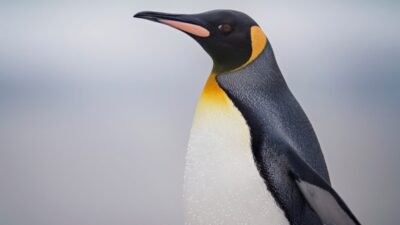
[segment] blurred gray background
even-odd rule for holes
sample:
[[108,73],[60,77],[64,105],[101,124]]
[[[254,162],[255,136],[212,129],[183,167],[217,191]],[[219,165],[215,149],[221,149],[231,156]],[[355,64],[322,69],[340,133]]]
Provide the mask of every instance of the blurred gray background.
[[248,13],[262,26],[274,48],[277,59],[290,87],[304,108],[314,126],[325,154],[334,186],[363,224],[397,225],[400,220],[398,205],[400,201],[400,165],[400,100],[400,1],[300,1],[241,1],[237,0],[171,1],[40,1],[17,0],[0,2],[0,225],[133,225],[174,225],[183,224],[181,200],[185,151],[195,105],[211,67],[211,61],[198,44],[182,33],[162,25],[132,18],[135,11],[150,10],[181,13],[195,13],[217,8],[237,9]]

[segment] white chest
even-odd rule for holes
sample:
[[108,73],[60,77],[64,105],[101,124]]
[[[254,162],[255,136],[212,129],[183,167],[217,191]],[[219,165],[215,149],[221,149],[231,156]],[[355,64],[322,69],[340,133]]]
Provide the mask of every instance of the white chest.
[[280,225],[289,224],[281,209],[277,205],[271,194],[267,189],[256,167],[251,150],[249,129],[242,115],[230,101],[222,106],[215,104],[208,105],[200,101],[196,113],[188,147],[184,184],[184,194],[186,225],[242,225],[246,224],[253,225]]

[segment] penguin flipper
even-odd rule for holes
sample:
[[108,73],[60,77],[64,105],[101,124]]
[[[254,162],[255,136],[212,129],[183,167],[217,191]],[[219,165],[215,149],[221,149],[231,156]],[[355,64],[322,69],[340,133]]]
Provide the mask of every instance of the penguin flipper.
[[289,173],[295,181],[300,191],[308,203],[320,218],[323,223],[327,225],[360,225],[360,223],[350,210],[345,203],[330,185],[302,159],[297,154],[293,152],[289,158],[289,162],[290,166]]

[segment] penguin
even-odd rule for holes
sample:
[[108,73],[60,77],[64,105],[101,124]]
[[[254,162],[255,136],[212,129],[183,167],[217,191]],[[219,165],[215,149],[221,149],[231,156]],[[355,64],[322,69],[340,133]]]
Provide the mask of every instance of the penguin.
[[184,207],[185,225],[319,225],[361,225],[358,220],[331,186],[327,167],[317,137],[306,115],[288,87],[279,68],[270,43],[262,29],[252,18],[242,12],[230,10],[214,10],[197,14],[172,14],[146,11],[137,13],[133,17],[146,19],[173,27],[187,34],[200,44],[213,60],[213,67],[200,97],[195,113],[188,146],[184,177]]

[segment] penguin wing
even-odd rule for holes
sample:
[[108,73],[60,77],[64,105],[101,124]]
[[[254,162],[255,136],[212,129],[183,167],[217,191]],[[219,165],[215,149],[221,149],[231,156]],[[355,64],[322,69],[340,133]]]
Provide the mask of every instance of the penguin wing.
[[308,203],[320,218],[323,223],[327,225],[360,225],[360,223],[352,213],[345,203],[330,185],[302,159],[295,152],[291,152],[289,158],[289,174],[291,175],[300,191]]

